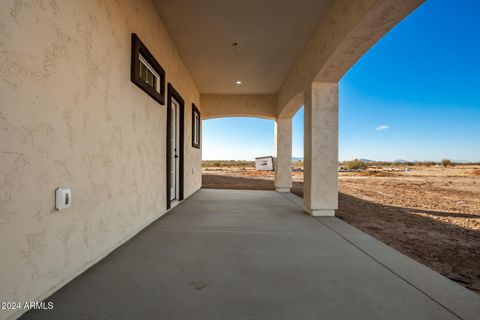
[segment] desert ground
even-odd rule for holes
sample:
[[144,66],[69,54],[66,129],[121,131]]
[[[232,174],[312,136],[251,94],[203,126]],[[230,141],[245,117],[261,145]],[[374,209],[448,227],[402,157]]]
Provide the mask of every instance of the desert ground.
[[[456,282],[480,294],[480,166],[458,166],[452,167],[435,167],[409,166],[406,172],[403,167],[339,173],[339,208],[337,216],[406,255],[426,265]],[[203,172],[203,188],[253,189],[273,190],[273,171],[256,171],[252,163],[232,163],[204,162]],[[303,197],[303,168],[301,163],[294,165],[292,192]]]

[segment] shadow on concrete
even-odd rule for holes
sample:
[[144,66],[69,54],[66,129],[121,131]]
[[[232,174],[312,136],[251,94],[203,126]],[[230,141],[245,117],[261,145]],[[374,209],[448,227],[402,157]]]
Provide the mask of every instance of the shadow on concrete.
[[[456,224],[448,223],[447,218],[462,218],[479,219],[480,215],[450,212],[446,212],[390,206],[368,201],[351,195],[339,192],[339,208],[336,213],[337,217],[343,220],[376,238],[406,255],[428,266],[436,271],[474,291],[480,294],[480,231],[465,228]],[[254,190],[274,190],[273,181],[254,177],[238,177],[215,175],[203,175],[203,188]],[[292,193],[303,198],[303,182],[293,182]]]

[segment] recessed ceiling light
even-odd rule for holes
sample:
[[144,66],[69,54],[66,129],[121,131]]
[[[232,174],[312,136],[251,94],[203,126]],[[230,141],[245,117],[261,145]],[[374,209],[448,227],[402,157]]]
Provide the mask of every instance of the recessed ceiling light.
[[238,80],[236,82],[237,85],[241,85],[242,83],[242,81]]

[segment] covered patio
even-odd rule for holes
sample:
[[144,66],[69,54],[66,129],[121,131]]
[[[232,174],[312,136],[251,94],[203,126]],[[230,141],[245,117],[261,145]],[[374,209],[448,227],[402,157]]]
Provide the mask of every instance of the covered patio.
[[[0,252],[0,298],[11,307],[1,308],[0,319],[280,319],[479,319],[480,297],[335,218],[338,202],[338,146],[339,80],[355,62],[394,26],[419,6],[424,0],[394,0],[200,1],[186,0],[92,1],[27,1],[7,0],[0,2],[0,129],[2,136],[0,159]],[[275,191],[203,190],[201,167],[202,153],[201,120],[236,116],[256,117],[275,120]],[[304,200],[292,196],[292,117],[302,105],[304,109]],[[12,305],[27,305],[53,301],[53,310],[30,310]]]
[[54,310],[29,311],[21,319],[259,319],[477,319],[480,309],[480,298],[475,294],[422,265],[410,259],[335,217],[315,217],[305,214],[301,199],[292,194],[269,191],[252,191],[201,189],[134,237],[46,300],[54,303]]

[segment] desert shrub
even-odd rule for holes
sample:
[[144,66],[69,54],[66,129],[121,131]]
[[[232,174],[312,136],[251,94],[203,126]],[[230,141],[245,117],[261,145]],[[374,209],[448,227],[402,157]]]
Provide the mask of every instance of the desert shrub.
[[442,158],[441,163],[445,168],[449,166],[453,166],[453,162],[452,164],[451,160],[447,159],[443,159]]
[[420,161],[422,162],[417,162],[416,165],[419,166],[423,166],[428,167],[435,166],[436,164],[435,162],[431,161]]
[[480,162],[466,162],[468,163],[464,163],[464,165],[475,166],[476,166],[480,165]]
[[356,159],[355,160],[349,161],[345,161],[344,164],[348,169],[353,170],[363,169],[367,168],[367,164],[363,161]]
[[255,165],[254,161],[233,160],[203,160],[202,162],[202,166],[205,167],[250,167]]

